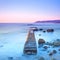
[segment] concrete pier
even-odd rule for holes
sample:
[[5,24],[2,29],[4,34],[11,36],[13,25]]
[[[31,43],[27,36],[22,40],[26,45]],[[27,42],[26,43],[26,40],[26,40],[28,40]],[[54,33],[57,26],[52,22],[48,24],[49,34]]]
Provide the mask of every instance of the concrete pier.
[[23,49],[24,54],[26,54],[30,55],[37,54],[37,47],[35,37],[34,33],[32,29],[30,29],[27,36],[27,39],[24,46],[24,51]]

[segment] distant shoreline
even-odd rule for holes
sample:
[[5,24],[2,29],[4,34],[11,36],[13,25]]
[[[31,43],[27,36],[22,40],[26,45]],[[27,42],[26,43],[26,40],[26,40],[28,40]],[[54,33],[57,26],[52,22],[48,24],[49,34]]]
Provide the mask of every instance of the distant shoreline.
[[43,21],[39,21],[41,20],[34,22],[36,23],[60,23],[60,20],[55,20]]

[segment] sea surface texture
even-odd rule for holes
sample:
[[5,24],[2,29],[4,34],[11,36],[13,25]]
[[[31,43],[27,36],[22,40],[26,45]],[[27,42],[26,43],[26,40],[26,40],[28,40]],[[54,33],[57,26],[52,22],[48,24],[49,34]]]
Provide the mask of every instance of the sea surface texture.
[[[60,40],[60,24],[58,23],[34,23],[30,24],[26,23],[27,24],[19,23],[0,23],[0,60],[60,60],[60,45],[58,46],[51,45],[51,43],[55,42],[56,40]],[[31,27],[37,27],[39,30],[40,28],[43,29],[42,31],[38,30],[39,31],[34,31],[36,41],[37,45],[37,54],[35,55],[24,55],[23,51],[25,42],[26,42],[27,37],[28,33],[28,32]],[[39,46],[38,41],[40,39],[45,39],[43,40],[47,43],[43,44],[45,45]],[[53,32],[47,32],[47,29],[52,29],[55,31]],[[54,49],[55,52],[54,53],[52,52]],[[44,48],[44,46],[46,47],[48,48]],[[50,42],[50,46],[49,44]]]

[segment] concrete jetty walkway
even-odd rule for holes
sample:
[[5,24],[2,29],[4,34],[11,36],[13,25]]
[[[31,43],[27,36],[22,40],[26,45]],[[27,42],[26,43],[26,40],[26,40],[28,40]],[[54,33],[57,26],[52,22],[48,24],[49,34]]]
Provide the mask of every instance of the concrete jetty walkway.
[[37,54],[37,47],[35,37],[34,33],[32,29],[30,29],[27,36],[27,39],[24,46],[24,51],[23,49],[24,54],[26,54],[30,55]]

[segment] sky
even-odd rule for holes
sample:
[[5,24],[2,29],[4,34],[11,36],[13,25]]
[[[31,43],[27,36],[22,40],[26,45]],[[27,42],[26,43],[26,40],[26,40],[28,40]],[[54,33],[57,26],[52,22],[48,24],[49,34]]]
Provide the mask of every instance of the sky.
[[40,20],[40,21],[47,20],[60,20],[60,0],[0,0],[0,23],[8,23],[6,22],[11,23],[9,22],[14,23],[12,22],[16,23],[20,23],[33,22]]

